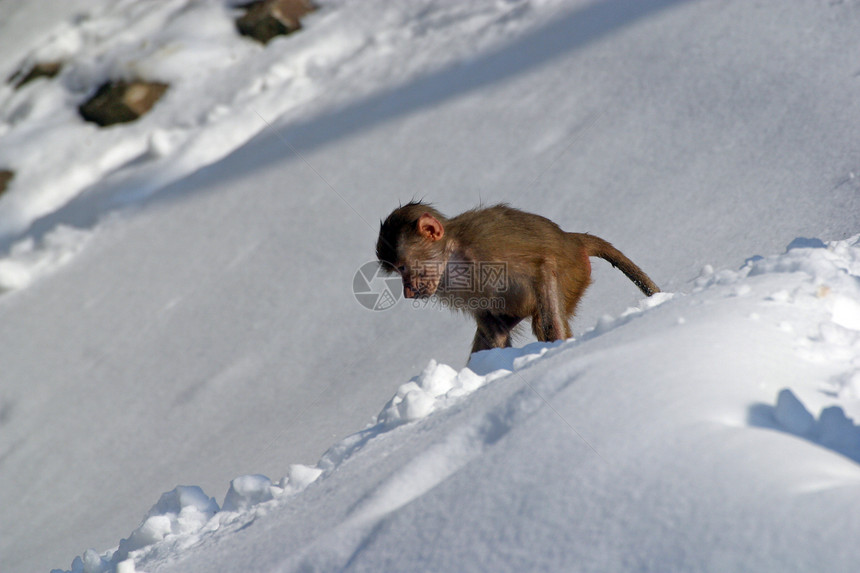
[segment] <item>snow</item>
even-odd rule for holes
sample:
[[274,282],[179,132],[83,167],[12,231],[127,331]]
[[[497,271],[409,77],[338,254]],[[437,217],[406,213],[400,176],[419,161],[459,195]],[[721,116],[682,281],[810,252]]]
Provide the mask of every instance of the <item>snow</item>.
[[[700,570],[783,567],[800,571],[819,562],[843,571],[857,558],[856,550],[793,548],[796,538],[780,531],[780,522],[819,513],[833,532],[832,545],[851,547],[856,518],[847,508],[860,488],[860,429],[839,405],[824,406],[817,420],[786,384],[816,396],[820,404],[837,401],[857,413],[856,389],[846,389],[841,381],[860,374],[860,332],[835,324],[836,302],[860,297],[860,235],[822,248],[796,249],[702,279],[689,296],[665,296],[629,311],[602,332],[590,331],[580,340],[482,352],[460,371],[432,360],[412,381],[402,385],[371,427],[332,447],[315,468],[297,467],[277,485],[261,474],[233,479],[221,509],[197,487],[180,487],[163,495],[138,528],[112,552],[97,557],[90,553],[74,563],[71,571],[100,571],[130,560],[146,571],[205,571],[217,564],[230,570],[264,568],[341,570],[442,568],[446,566],[518,568],[603,570],[607,567]],[[536,552],[503,558],[506,545],[483,547],[488,530],[521,541],[507,551],[528,547],[520,537],[549,523],[555,530]],[[485,518],[490,510],[472,497],[486,497],[510,510],[511,499],[522,504],[515,523]],[[251,541],[255,557],[222,545],[251,523],[264,530]],[[756,526],[774,535],[772,553],[747,545]],[[804,449],[788,439],[768,457],[776,429],[818,444]],[[560,471],[559,464],[579,476],[577,489],[535,473]],[[623,541],[582,540],[570,546],[574,531],[591,537],[615,528]],[[295,498],[318,480],[332,483],[309,504]],[[584,504],[580,490],[621,505],[585,505],[586,515],[570,509]],[[690,546],[665,541],[664,536],[683,522]],[[290,532],[302,530],[311,521],[323,532],[300,544]],[[822,523],[811,520],[799,522],[798,533],[812,534]],[[728,483],[752,492],[726,496]],[[591,543],[598,543],[607,552],[588,556]],[[629,556],[618,550],[628,543],[640,550]],[[772,297],[774,289],[791,293],[790,300]],[[473,480],[470,485],[448,486],[446,482]],[[725,519],[755,527],[728,527]],[[716,535],[720,548],[703,546]],[[801,508],[780,510],[790,499]],[[803,500],[810,495],[815,501],[814,512]],[[445,539],[454,522],[457,538]],[[301,549],[277,551],[281,543]],[[721,459],[698,467],[713,455]],[[375,476],[361,477],[373,465]],[[839,360],[835,349],[847,350]],[[533,455],[542,463],[526,463]],[[588,439],[573,424],[587,430]]]
[[[820,336],[834,327],[831,310],[839,297],[860,297],[860,235],[819,248],[803,248],[764,258],[700,283],[691,294],[670,296],[624,313],[615,325],[577,340],[477,353],[461,371],[432,360],[385,405],[373,425],[333,446],[289,493],[260,474],[233,479],[221,510],[210,513],[213,503],[198,488],[180,488],[163,496],[131,536],[89,569],[77,561],[71,571],[91,571],[130,560],[145,571],[272,570],[438,570],[446,568],[520,570],[806,570],[818,564],[830,570],[850,570],[859,555],[853,540],[858,522],[850,504],[860,490],[860,429],[842,407],[857,415],[860,406],[840,381],[860,373],[860,330],[844,331],[838,340]],[[790,388],[806,394],[821,410],[817,419]],[[772,291],[788,287],[792,300],[773,300]],[[852,350],[835,360],[834,346]],[[825,528],[826,544],[811,543]]]
[[[16,171],[0,206],[0,570],[120,571],[307,570],[854,571],[860,454],[860,196],[857,2],[621,0],[327,1],[303,22],[303,31],[262,46],[235,34],[230,4],[217,0],[0,2],[0,78],[40,59],[66,60],[58,77],[0,89],[0,167]],[[543,345],[523,335],[513,348],[466,355],[474,326],[435,305],[368,310],[353,295],[356,273],[372,258],[378,219],[411,197],[425,197],[449,215],[482,203],[507,202],[610,240],[648,272],[666,292],[646,300],[619,272],[595,261],[595,280],[574,323],[575,339]],[[101,129],[78,118],[77,106],[107,78],[139,76],[172,84],[151,112],[136,122]]]
[[4,258],[0,262],[0,292],[20,289],[27,286],[40,275],[48,273],[67,262],[83,249],[90,235],[75,228],[59,225],[41,239],[38,245],[33,237],[27,237],[15,243]]

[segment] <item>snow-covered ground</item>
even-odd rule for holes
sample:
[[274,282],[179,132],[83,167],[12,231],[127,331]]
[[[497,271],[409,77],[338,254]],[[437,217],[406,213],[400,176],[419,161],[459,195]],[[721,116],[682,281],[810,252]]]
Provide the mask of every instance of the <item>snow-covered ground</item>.
[[[368,570],[851,570],[856,561],[860,394],[860,137],[860,3],[855,1],[503,0],[324,1],[300,32],[263,46],[235,35],[229,3],[213,0],[0,2],[0,78],[38,60],[65,60],[58,77],[0,89],[0,168],[16,171],[0,206],[0,569],[14,573],[55,569],[170,571],[339,569]],[[372,257],[378,219],[411,197],[424,197],[449,213],[503,200],[613,241],[671,294],[639,302],[637,289],[607,265],[595,263],[595,282],[574,324],[577,340],[480,354],[464,369],[473,326],[452,314],[400,303],[385,312],[369,312],[352,297],[353,274]],[[140,121],[103,129],[81,121],[75,108],[108,77],[170,82],[165,97]]]
[[460,371],[432,360],[420,374],[397,390],[372,426],[331,447],[314,469],[295,465],[276,483],[258,474],[234,479],[221,507],[198,488],[180,487],[163,495],[118,550],[100,554],[92,550],[73,564],[72,571],[174,571],[497,571],[852,571],[860,558],[856,537],[860,516],[853,508],[860,490],[860,368],[860,234],[848,240],[751,261],[739,271],[704,271],[690,295],[660,294],[614,319],[606,318],[580,340],[479,353]]

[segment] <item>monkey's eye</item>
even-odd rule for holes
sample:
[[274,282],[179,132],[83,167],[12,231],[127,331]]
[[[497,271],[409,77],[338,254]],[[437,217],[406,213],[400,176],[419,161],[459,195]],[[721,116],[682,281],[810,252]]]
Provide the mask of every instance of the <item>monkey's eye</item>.
[[396,270],[402,275],[406,274],[407,270],[406,266],[405,265],[401,265],[397,267],[396,266]]

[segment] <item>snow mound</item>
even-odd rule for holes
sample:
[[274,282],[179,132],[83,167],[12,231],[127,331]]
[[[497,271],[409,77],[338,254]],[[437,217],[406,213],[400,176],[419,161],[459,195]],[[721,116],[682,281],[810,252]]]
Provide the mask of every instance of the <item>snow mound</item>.
[[71,571],[75,573],[100,573],[124,569],[134,571],[133,558],[129,565],[130,555],[135,552],[171,537],[182,536],[186,538],[200,531],[219,510],[218,506],[214,499],[206,496],[200,487],[194,486],[178,486],[174,490],[164,493],[159,500],[149,511],[141,524],[128,538],[121,541],[117,550],[100,556],[92,549],[74,560]]
[[[266,507],[283,503],[291,496],[299,493],[322,475],[334,472],[342,463],[361,450],[368,441],[407,423],[418,421],[450,406],[494,380],[511,374],[562,343],[552,344],[535,343],[523,348],[481,352],[472,357],[471,366],[484,374],[479,374],[470,368],[463,368],[459,372],[432,359],[421,373],[399,388],[368,429],[347,438],[327,451],[316,468],[299,465],[291,465],[288,474],[276,483],[262,474],[240,476],[232,480],[221,507],[198,486],[181,486],[164,494],[148,513],[139,527],[115,549],[101,554],[91,549],[75,559],[68,573],[102,573],[126,570],[134,571],[133,564],[192,546],[203,536],[238,523],[245,524],[266,511]],[[486,425],[476,425],[417,459],[363,506],[355,520],[362,522],[401,506],[441,481],[477,454],[481,445],[496,441],[501,431],[498,420]]]
[[15,243],[6,257],[0,259],[0,293],[25,288],[36,279],[53,271],[68,262],[85,247],[90,235],[84,231],[60,225],[44,236],[42,240],[37,242],[34,238],[28,237]]
[[140,526],[136,529],[114,549],[100,554],[91,548],[75,559],[67,573],[134,573],[136,562],[150,560],[160,556],[179,553],[198,543],[202,537],[219,530],[236,530],[264,514],[271,504],[302,491],[323,472],[319,469],[295,464],[290,466],[288,474],[275,484],[267,477],[259,474],[240,476],[232,480],[221,507],[198,486],[179,486],[163,495],[146,515]]
[[[652,412],[667,427],[682,432],[685,427],[702,429],[704,421],[716,415],[730,428],[743,426],[742,412],[718,414],[730,402],[740,411],[747,402],[749,429],[766,428],[792,435],[860,462],[860,429],[845,411],[859,408],[857,382],[860,378],[860,329],[854,328],[854,301],[860,299],[860,235],[823,246],[794,246],[784,254],[750,260],[738,271],[705,269],[696,283],[695,293],[684,296],[667,295],[644,303],[576,340],[488,351],[473,355],[469,368],[458,370],[431,360],[421,373],[399,388],[371,426],[331,447],[315,468],[291,466],[289,475],[276,484],[262,474],[234,478],[221,508],[197,487],[180,487],[165,494],[147,515],[139,528],[115,550],[99,555],[91,549],[73,561],[73,573],[87,573],[160,566],[198,544],[203,537],[227,535],[261,516],[278,514],[278,508],[291,503],[315,481],[334,479],[371,445],[406,438],[419,421],[451,412],[450,419],[481,389],[493,390],[493,381],[526,382],[501,403],[458,426],[388,469],[386,478],[374,482],[333,530],[289,559],[287,569],[310,567],[338,569],[364,551],[366,534],[465,469],[474,460],[489,453],[514,430],[521,431],[536,412],[548,406],[577,436],[576,442],[603,458],[611,448],[605,444],[594,446],[566,420],[571,414],[549,405],[565,392],[590,362],[609,363],[633,352],[631,344],[651,349],[644,354],[656,354],[665,335],[677,336],[678,329],[702,327],[728,334],[740,320],[755,325],[770,324],[763,332],[772,332],[745,355],[722,355],[717,347],[708,362],[692,363],[681,355],[662,365],[667,380],[673,380],[675,369],[705,372],[727,362],[736,362],[742,373],[752,355],[774,353],[788,335],[800,360],[818,367],[819,378],[780,390],[774,407],[749,399],[768,386],[755,378],[761,367],[748,368],[749,379],[736,380],[723,389],[708,385],[706,375],[697,383],[706,394],[698,400],[711,406],[698,412],[666,402],[662,412]],[[656,347],[641,341],[621,343],[620,353],[604,347],[577,359],[577,353],[601,342],[611,333],[627,336],[633,316],[646,331],[659,323],[666,325],[654,333]],[[643,379],[650,393],[649,404],[660,404],[660,396],[672,391]],[[817,419],[797,395],[825,404]],[[782,459],[783,471],[794,474],[794,459]],[[612,419],[600,420],[605,432],[614,433]],[[755,445],[739,456],[754,456]],[[723,328],[727,310],[734,318]],[[544,373],[535,380],[532,367]],[[684,379],[678,389],[690,385]]]

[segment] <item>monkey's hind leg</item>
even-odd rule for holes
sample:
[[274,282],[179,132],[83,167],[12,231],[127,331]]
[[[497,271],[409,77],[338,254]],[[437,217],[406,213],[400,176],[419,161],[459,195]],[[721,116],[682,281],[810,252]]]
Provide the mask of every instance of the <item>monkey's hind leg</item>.
[[563,309],[566,306],[562,300],[559,285],[558,274],[553,264],[546,262],[542,265],[537,287],[537,303],[532,318],[532,330],[539,341],[548,342],[571,337],[571,333],[569,325]]

